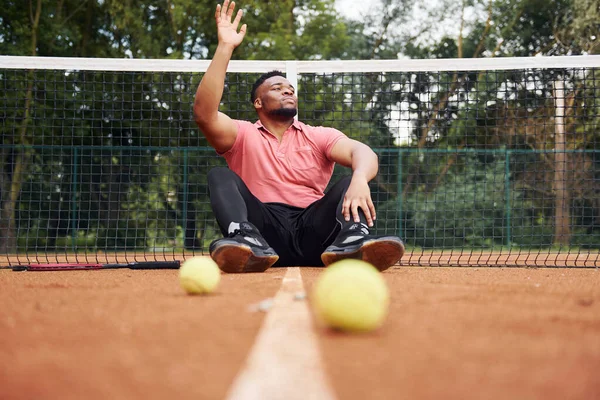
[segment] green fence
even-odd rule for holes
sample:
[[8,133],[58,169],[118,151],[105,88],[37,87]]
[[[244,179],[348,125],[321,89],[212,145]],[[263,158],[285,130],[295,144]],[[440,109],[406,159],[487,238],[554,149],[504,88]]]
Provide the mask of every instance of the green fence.
[[[63,252],[83,253],[106,252],[122,252],[158,254],[178,254],[189,251],[205,254],[210,242],[219,236],[209,203],[206,176],[211,167],[225,164],[210,147],[184,147],[62,146],[30,146],[21,149],[30,154],[31,163],[22,183],[13,225],[17,234],[16,252],[34,257]],[[372,184],[373,197],[378,210],[377,234],[399,234],[412,251],[448,249],[464,253],[485,249],[509,252],[515,247],[522,249],[552,249],[567,253],[577,253],[584,249],[600,249],[600,234],[594,207],[569,187],[561,194],[551,189],[545,191],[527,185],[524,175],[533,173],[536,185],[543,186],[539,164],[554,157],[555,151],[492,149],[398,149],[375,149],[381,161],[380,175]],[[568,196],[570,222],[568,244],[556,244],[555,239],[556,195]],[[573,150],[564,152],[572,158],[578,155],[597,160],[600,150]],[[332,182],[350,170],[337,167]],[[426,164],[428,171],[416,170],[417,164]],[[12,152],[17,148],[3,146]]]

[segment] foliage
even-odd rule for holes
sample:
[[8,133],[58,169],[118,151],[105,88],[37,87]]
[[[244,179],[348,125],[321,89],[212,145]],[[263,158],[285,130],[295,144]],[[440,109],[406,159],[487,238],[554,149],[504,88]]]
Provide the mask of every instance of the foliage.
[[[422,191],[409,195],[404,201],[394,198],[378,207],[378,214],[384,217],[385,225],[379,227],[380,233],[389,232],[396,232],[405,239],[409,245],[424,248],[461,248],[465,249],[515,247],[536,248],[551,246],[553,237],[553,226],[552,215],[548,213],[549,208],[539,207],[539,200],[531,197],[514,182],[514,162],[507,176],[506,163],[501,150],[498,155],[484,157],[475,154],[463,153],[459,156],[460,160],[444,178],[444,182],[431,191]],[[600,245],[599,229],[593,225],[575,224],[574,243],[590,247],[596,247]],[[586,219],[579,213],[581,223]],[[588,212],[593,208],[581,207]],[[433,158],[431,153],[428,157]]]
[[[590,69],[453,73],[427,72],[370,74],[304,74],[299,78],[300,119],[309,124],[333,126],[373,147],[379,154],[380,174],[371,184],[379,210],[379,233],[400,231],[410,244],[425,247],[545,246],[552,243],[555,194],[551,189],[554,169],[554,83],[560,79],[566,86],[569,163],[573,165],[568,185],[573,228],[572,244],[597,248],[600,223],[598,144],[600,140],[599,71]],[[210,148],[192,120],[191,105],[201,73],[165,73],[65,71],[1,70],[0,156],[4,168],[0,176],[0,231],[16,233],[16,250],[36,249],[40,251],[202,248],[219,235],[207,198],[206,175],[210,168],[224,163]],[[250,0],[241,4],[249,32],[233,58],[249,60],[295,60],[488,57],[598,53],[597,0],[491,0],[440,1],[437,7],[404,0],[383,0],[355,22],[337,16],[333,0]],[[0,54],[78,57],[209,59],[217,46],[213,3],[205,0],[50,0],[41,2],[4,0],[0,26]],[[235,118],[255,119],[248,95],[256,74],[228,74],[221,110]],[[438,34],[440,26],[453,26],[456,30]],[[7,238],[0,237],[0,249],[9,249]],[[415,13],[426,17],[415,27]],[[348,172],[338,168],[334,179]],[[506,151],[515,152],[506,164]]]

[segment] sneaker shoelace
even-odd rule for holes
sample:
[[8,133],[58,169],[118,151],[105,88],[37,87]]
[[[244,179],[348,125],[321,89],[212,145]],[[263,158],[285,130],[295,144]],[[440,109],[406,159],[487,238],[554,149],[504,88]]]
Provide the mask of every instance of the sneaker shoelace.
[[242,234],[242,231],[240,229],[236,229],[231,232],[229,232],[227,236],[228,238],[232,238],[239,234]]
[[233,238],[238,235],[240,235],[246,238],[246,241],[253,242],[255,243],[253,244],[262,247],[267,247],[267,245],[263,238],[258,234],[250,230],[242,228],[240,229],[236,229],[231,232],[226,236],[229,238]]

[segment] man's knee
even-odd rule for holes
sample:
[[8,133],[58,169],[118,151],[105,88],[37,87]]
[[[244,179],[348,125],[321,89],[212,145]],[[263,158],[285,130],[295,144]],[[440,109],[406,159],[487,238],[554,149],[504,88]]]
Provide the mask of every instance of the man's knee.
[[348,187],[350,184],[352,177],[353,176],[344,176],[336,183],[339,184],[343,186]]
[[333,195],[335,193],[336,197],[342,196],[345,193],[349,186],[351,181],[352,176],[345,176],[341,178],[340,178],[330,189]]
[[211,169],[208,173],[207,178],[209,187],[216,187],[220,184],[222,184],[229,181],[235,177],[235,173],[226,167],[216,167]]

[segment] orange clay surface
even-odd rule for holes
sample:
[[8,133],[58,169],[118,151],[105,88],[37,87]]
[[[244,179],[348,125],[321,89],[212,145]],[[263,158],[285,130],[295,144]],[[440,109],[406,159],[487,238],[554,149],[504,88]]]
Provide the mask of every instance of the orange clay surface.
[[[600,399],[600,271],[594,268],[563,269],[553,268],[530,269],[489,267],[394,267],[383,273],[392,294],[390,314],[381,330],[368,334],[350,335],[329,331],[316,322],[314,326],[327,379],[338,399]],[[216,293],[207,297],[187,296],[179,286],[176,270],[136,271],[126,269],[99,271],[23,272],[0,270],[0,399],[223,399],[250,351],[266,314],[252,306],[277,294],[286,269],[273,269],[261,274],[224,275]],[[322,269],[301,268],[307,297]]]

